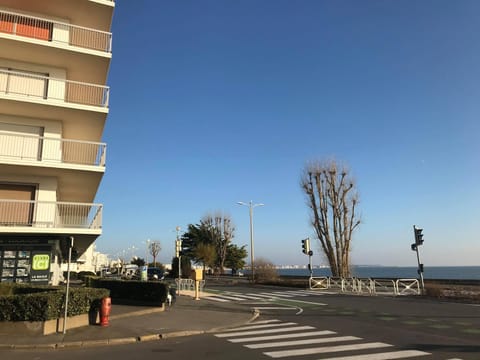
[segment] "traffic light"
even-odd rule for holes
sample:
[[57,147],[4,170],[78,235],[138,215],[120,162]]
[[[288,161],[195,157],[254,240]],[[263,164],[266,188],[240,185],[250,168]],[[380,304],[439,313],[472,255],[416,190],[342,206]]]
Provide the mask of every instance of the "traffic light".
[[418,245],[422,245],[424,241],[423,239],[423,235],[422,233],[423,229],[417,228],[416,228],[414,224],[414,229],[415,243],[418,247]]
[[176,240],[175,243],[175,253],[177,258],[181,255],[182,245],[182,241],[180,240]]
[[302,252],[307,255],[310,255],[310,239],[308,238],[306,239],[301,240],[302,242]]

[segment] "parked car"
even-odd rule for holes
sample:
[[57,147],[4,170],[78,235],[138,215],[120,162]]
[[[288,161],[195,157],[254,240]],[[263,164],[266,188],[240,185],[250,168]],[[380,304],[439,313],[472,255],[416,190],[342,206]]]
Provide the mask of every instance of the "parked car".
[[163,280],[164,278],[164,272],[162,269],[154,267],[149,267],[147,270],[147,276],[148,280]]

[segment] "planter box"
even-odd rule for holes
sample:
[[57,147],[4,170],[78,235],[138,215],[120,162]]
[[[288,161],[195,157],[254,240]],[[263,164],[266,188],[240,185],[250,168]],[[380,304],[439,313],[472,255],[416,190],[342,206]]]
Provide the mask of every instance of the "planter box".
[[[0,335],[15,335],[21,333],[31,335],[50,335],[59,332],[59,333],[63,332],[63,318],[62,318],[45,321],[29,322],[30,321],[8,322],[9,321],[0,322]],[[89,325],[91,323],[89,314],[83,314],[67,318],[67,329],[71,329]],[[93,322],[96,323],[97,319]]]

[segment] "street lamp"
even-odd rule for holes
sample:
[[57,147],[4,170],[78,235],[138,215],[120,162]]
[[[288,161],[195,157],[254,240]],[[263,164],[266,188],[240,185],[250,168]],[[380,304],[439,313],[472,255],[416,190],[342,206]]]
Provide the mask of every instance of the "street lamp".
[[239,202],[237,202],[237,204],[249,207],[250,225],[250,245],[251,265],[252,281],[253,283],[255,278],[254,261],[254,247],[253,226],[253,208],[257,207],[258,206],[263,206],[265,205],[263,203],[255,204],[254,205],[252,199],[249,203]]

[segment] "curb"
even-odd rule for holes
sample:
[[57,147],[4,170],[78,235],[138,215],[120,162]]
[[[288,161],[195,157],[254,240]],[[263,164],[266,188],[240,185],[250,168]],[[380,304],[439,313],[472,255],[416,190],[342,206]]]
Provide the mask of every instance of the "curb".
[[106,346],[121,345],[168,339],[180,337],[192,336],[196,335],[207,334],[219,331],[241,325],[250,323],[260,316],[260,312],[256,309],[255,309],[250,319],[245,322],[218,327],[207,330],[189,330],[175,331],[158,334],[149,334],[136,337],[117,338],[93,340],[64,342],[59,343],[37,344],[20,344],[16,345],[12,344],[0,344],[0,350],[26,350],[39,349],[50,350],[76,348],[83,348],[101,346]]

